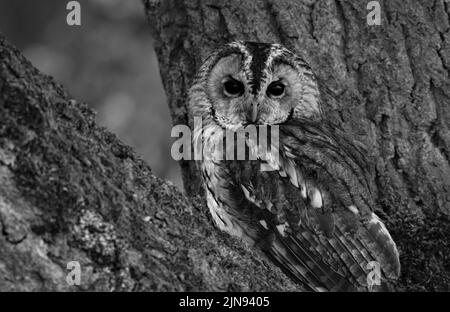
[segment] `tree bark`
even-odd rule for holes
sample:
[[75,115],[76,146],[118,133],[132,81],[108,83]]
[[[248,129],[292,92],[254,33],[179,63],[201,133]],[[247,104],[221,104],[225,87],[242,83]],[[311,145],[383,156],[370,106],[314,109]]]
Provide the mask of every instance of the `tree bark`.
[[[450,19],[450,3],[446,0],[425,1],[411,0],[397,0],[381,1],[381,25],[367,26],[367,1],[333,0],[263,0],[249,1],[235,0],[221,1],[199,0],[144,0],[149,21],[155,39],[160,68],[174,124],[188,124],[188,114],[186,106],[186,95],[195,71],[210,50],[229,41],[244,40],[280,43],[306,57],[327,92],[322,94],[326,116],[337,125],[355,134],[356,138],[367,145],[376,164],[376,182],[379,201],[385,214],[383,218],[398,245],[401,254],[402,274],[397,290],[450,290]],[[197,194],[200,190],[200,180],[193,162],[183,161],[181,164],[185,188],[188,194]]]
[[[149,167],[128,147],[124,145],[112,134],[95,124],[95,115],[86,105],[71,98],[64,89],[49,77],[40,73],[13,47],[0,34],[0,291],[96,290],[101,291],[211,291],[215,290],[258,291],[283,291],[299,289],[276,268],[263,262],[259,256],[228,236],[215,230],[203,204],[198,198],[188,199],[172,185],[153,176]],[[66,265],[74,260],[80,264],[81,282],[79,286],[69,284],[74,268]]]

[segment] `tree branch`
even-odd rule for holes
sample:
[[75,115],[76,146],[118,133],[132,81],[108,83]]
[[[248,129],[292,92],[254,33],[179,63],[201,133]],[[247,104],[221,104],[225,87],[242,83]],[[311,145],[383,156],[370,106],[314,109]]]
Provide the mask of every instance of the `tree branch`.
[[[0,35],[0,291],[96,290],[107,291],[156,291],[211,291],[215,290],[260,291],[282,291],[298,289],[277,268],[262,262],[259,256],[228,236],[220,233],[213,227],[203,204],[196,198],[188,199],[172,185],[153,176],[149,167],[128,147],[124,145],[112,134],[95,124],[95,115],[86,105],[71,98],[63,88],[34,68],[19,52]],[[66,281],[69,261],[78,261],[81,266],[81,286],[70,286]]]

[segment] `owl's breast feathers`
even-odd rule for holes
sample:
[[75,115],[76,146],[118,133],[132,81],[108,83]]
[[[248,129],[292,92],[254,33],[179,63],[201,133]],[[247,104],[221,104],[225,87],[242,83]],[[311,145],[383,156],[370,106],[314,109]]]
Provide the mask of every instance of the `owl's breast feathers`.
[[[321,123],[302,121],[279,126],[279,154],[278,163],[272,163],[273,171],[261,171],[261,161],[220,161],[208,160],[201,163],[208,205],[215,221],[221,229],[255,244],[290,277],[312,290],[351,290],[386,289],[387,281],[398,278],[400,271],[399,255],[395,244],[383,223],[373,212],[376,207],[371,176],[364,152],[342,133]],[[264,159],[272,159],[269,149],[258,146],[258,154]]]

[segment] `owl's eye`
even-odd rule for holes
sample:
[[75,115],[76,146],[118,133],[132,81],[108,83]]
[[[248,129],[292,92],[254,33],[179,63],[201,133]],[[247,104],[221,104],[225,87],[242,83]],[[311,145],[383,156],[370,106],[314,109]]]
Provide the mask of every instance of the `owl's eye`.
[[244,92],[244,87],[243,83],[237,80],[230,77],[223,83],[224,88],[224,92],[226,96],[233,97],[242,95]]
[[273,81],[268,87],[266,91],[267,95],[273,97],[278,97],[282,96],[285,90],[285,86],[282,82],[278,81]]

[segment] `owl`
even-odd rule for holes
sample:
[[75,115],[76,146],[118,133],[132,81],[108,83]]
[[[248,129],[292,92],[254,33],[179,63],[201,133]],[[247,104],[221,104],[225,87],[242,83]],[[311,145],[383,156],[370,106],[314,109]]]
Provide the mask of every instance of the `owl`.
[[320,89],[313,71],[304,59],[278,44],[250,42],[232,42],[212,52],[199,69],[188,95],[189,110],[193,118],[201,119],[202,126],[194,130],[193,147],[212,145],[216,147],[212,152],[223,151],[216,146],[237,144],[235,138],[224,143],[225,133],[237,133],[249,126],[277,129],[276,147],[270,141],[265,147],[249,136],[245,137],[246,156],[251,150],[256,157],[252,159],[229,159],[217,157],[204,157],[199,163],[208,208],[215,223],[221,230],[238,237],[258,250],[296,282],[311,291],[352,291],[389,290],[390,281],[397,279],[400,273],[399,254],[394,241],[383,223],[373,211],[381,211],[376,202],[376,192],[365,149],[342,130],[334,128],[322,112]]

